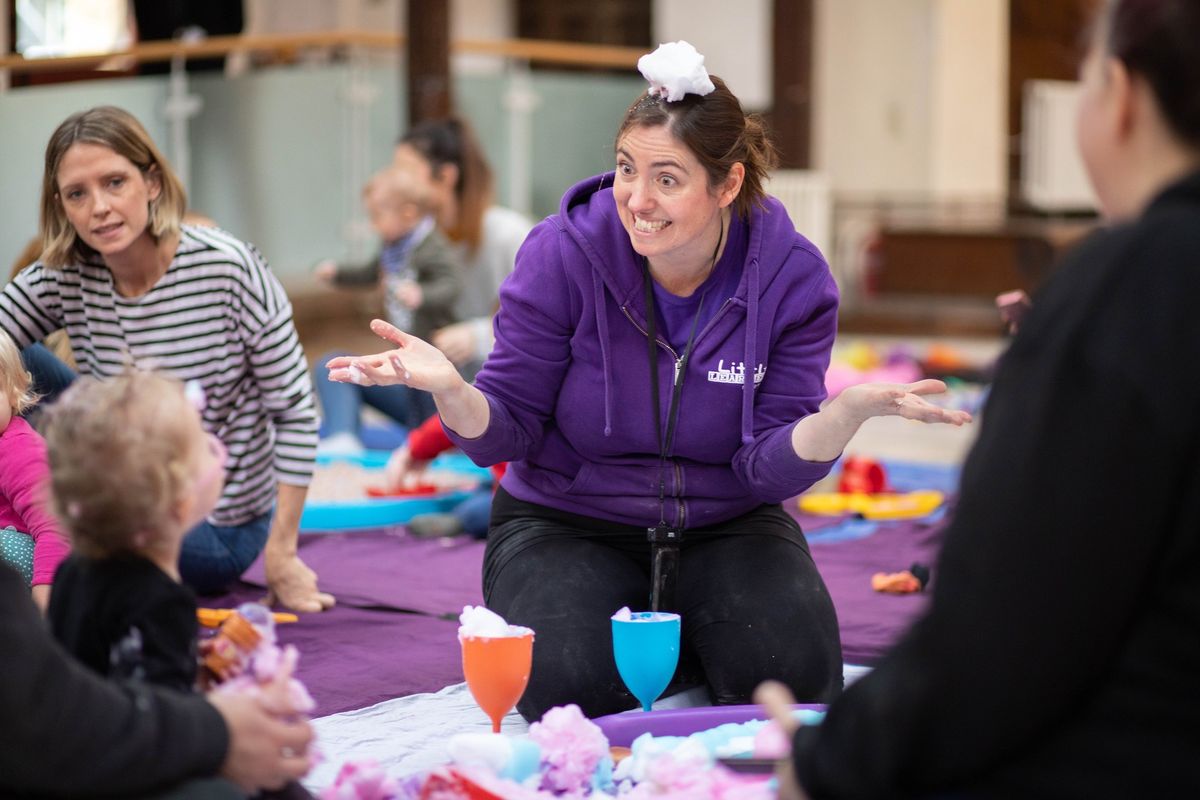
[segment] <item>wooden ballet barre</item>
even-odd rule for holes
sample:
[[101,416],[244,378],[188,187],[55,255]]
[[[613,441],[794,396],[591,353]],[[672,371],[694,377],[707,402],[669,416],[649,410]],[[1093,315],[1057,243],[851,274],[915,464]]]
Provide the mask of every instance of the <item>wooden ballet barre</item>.
[[[304,49],[350,47],[395,50],[406,45],[406,38],[395,33],[354,30],[294,34],[280,34],[217,36],[191,42],[173,40],[145,42],[120,51],[59,57],[28,59],[20,55],[0,56],[0,70],[9,70],[15,73],[34,73],[95,68],[110,62],[152,63],[170,61],[178,56],[186,60],[218,57],[245,52],[285,55]],[[526,39],[501,40],[459,40],[451,43],[452,53],[486,55],[564,65],[627,69],[633,70],[643,50],[634,48]]]

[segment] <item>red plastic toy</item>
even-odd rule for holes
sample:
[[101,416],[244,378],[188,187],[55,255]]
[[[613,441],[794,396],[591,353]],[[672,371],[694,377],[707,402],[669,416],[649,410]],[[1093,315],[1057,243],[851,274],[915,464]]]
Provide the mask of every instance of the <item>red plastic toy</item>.
[[384,498],[430,496],[446,491],[445,487],[434,484],[417,484],[392,490],[381,487],[368,487],[366,491],[368,496],[374,498]]
[[887,481],[884,469],[879,462],[868,458],[852,456],[843,461],[842,471],[838,486],[838,491],[844,493],[854,493],[873,494],[890,491],[887,487]]

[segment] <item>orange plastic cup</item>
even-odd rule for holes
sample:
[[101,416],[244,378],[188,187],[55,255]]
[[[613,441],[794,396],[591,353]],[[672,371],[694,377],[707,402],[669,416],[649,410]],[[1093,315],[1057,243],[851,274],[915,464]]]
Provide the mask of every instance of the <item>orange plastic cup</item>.
[[492,721],[493,732],[500,733],[502,719],[517,703],[526,689],[531,671],[534,632],[525,628],[526,633],[507,637],[460,637],[464,677],[471,693],[476,702]]

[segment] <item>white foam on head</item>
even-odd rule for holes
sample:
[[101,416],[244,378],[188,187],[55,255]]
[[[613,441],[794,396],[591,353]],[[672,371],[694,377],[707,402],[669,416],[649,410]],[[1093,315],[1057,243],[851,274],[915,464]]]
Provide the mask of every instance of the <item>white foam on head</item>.
[[627,606],[620,609],[612,615],[611,619],[619,621],[630,621],[632,618],[632,612]]
[[638,62],[638,69],[651,85],[650,93],[665,97],[668,102],[680,101],[687,94],[706,95],[714,91],[715,87],[704,66],[704,57],[687,41],[679,41],[660,45],[653,53],[643,55]]

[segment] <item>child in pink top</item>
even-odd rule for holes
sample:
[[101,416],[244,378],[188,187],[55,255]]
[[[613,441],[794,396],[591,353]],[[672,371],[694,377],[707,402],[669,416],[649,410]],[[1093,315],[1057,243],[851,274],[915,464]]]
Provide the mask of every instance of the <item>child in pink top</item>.
[[35,398],[30,389],[31,377],[22,365],[19,352],[11,338],[0,330],[0,474],[0,558],[14,565],[31,584],[33,599],[44,612],[47,606],[54,574],[59,564],[68,554],[69,546],[50,508],[47,490],[49,472],[45,442],[39,434],[19,415],[35,402]]

